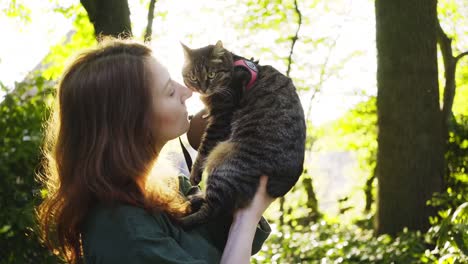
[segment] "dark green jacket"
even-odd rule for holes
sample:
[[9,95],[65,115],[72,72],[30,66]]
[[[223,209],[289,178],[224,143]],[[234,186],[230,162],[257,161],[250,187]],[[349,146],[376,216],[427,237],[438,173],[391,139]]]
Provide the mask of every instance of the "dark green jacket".
[[[137,264],[152,263],[219,263],[227,238],[230,226],[229,221],[213,221],[189,230],[184,230],[173,222],[168,216],[163,213],[150,214],[140,208],[122,204],[114,206],[106,206],[99,203],[90,213],[87,218],[82,236],[85,263],[89,264],[100,263],[110,263],[114,264],[125,263],[133,263]],[[258,252],[271,231],[267,222],[263,218],[257,229],[252,247],[252,254]],[[185,177],[180,177],[181,191],[185,194],[192,188]]]

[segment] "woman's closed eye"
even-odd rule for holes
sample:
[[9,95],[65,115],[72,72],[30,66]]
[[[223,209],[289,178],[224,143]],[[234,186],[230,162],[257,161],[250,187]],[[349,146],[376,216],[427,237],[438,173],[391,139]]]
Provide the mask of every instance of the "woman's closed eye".
[[166,89],[170,92],[168,93],[170,97],[173,97],[175,94],[175,89],[173,84],[173,80],[171,79],[169,79],[167,84],[166,87]]

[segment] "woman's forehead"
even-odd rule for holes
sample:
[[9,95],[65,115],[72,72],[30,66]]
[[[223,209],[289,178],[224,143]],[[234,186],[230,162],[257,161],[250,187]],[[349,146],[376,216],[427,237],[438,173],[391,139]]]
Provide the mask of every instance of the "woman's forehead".
[[169,79],[170,81],[170,75],[166,67],[159,62],[156,58],[152,57],[150,58],[149,63],[150,71],[152,75],[152,79],[154,80],[154,84],[157,86],[158,90],[162,90]]
[[149,60],[150,61],[150,65],[155,72],[163,74],[169,74],[167,68],[158,61],[156,57],[151,56]]

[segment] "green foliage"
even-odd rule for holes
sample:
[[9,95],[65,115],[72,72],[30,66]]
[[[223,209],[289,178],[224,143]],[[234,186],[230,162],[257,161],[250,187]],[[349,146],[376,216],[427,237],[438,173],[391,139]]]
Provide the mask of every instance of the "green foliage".
[[362,168],[368,171],[372,171],[375,166],[377,149],[377,116],[376,97],[370,97],[369,99],[356,105],[356,106],[335,122],[331,124],[330,130],[332,131],[334,139],[335,148],[357,152],[358,156],[358,159]]
[[433,252],[440,256],[439,263],[468,263],[468,201],[468,162],[468,116],[462,115],[452,120],[452,124],[450,128],[450,135],[446,157],[448,172],[448,176],[446,179],[447,187],[444,192],[435,194],[429,204],[439,209],[438,217],[431,217],[432,226],[428,233],[437,241],[437,247]]
[[30,19],[31,12],[30,8],[28,8],[24,1],[12,0],[10,0],[8,5],[4,6],[1,6],[0,12],[4,13],[7,17],[17,18],[24,23],[28,23],[31,22],[31,17]]
[[324,221],[321,222],[298,228],[293,229],[289,227],[285,226],[279,231],[274,231],[269,239],[260,252],[254,258],[254,263],[427,263],[436,261],[436,256],[432,255],[426,247],[426,236],[418,232],[412,232],[405,230],[395,238],[385,235],[376,237],[371,229],[363,228],[356,225],[346,225]]
[[462,0],[438,0],[438,16],[442,27],[448,36],[453,39],[453,47],[455,56],[464,51],[468,48],[468,41],[465,39],[468,34],[468,28],[460,25],[466,25],[468,22],[468,16],[466,16],[467,8],[466,1]]
[[[429,203],[439,209],[443,215],[455,210],[464,202],[468,201],[468,115],[460,115],[452,120],[449,130],[450,131],[447,149],[445,156],[447,164],[447,174],[445,179],[446,185],[444,192],[435,194],[433,198]],[[432,222],[435,224],[439,223],[440,217],[432,218]]]
[[79,4],[66,7],[57,6],[57,12],[61,12],[68,17],[74,17],[74,30],[67,35],[63,42],[53,47],[44,61],[43,60],[41,71],[30,74],[25,81],[17,84],[12,91],[8,93],[9,88],[3,87],[6,96],[0,104],[0,161],[0,196],[2,207],[0,214],[0,263],[57,263],[60,261],[39,243],[37,231],[34,208],[39,204],[41,187],[35,179],[35,175],[39,170],[41,156],[40,149],[43,137],[43,125],[48,115],[48,107],[52,100],[54,82],[49,80],[57,79],[61,73],[70,56],[84,47],[88,47],[95,43],[92,25],[90,24],[85,12]]
[[452,213],[445,214],[440,225],[435,225],[426,234],[405,229],[394,238],[388,235],[376,236],[372,228],[372,218],[363,219],[352,225],[348,225],[334,221],[328,220],[293,227],[272,225],[274,230],[260,252],[253,258],[253,263],[442,263],[446,264],[459,263],[468,263],[468,202],[464,202]]
[[[291,66],[290,76],[294,81],[296,88],[305,96],[310,97],[310,105],[327,80],[339,77],[343,70],[345,63],[363,54],[358,51],[337,55],[336,46],[341,31],[342,21],[347,15],[339,12],[345,4],[342,0],[335,6],[316,0],[258,1],[249,0],[243,2],[246,6],[244,18],[238,26],[239,38],[251,39],[253,35],[263,39],[263,45],[255,45],[251,48],[249,43],[243,50],[253,49],[250,54],[256,54],[263,63],[272,64],[282,72],[286,73],[289,64]],[[305,109],[306,115],[310,118],[310,110]],[[324,19],[329,23],[323,24]],[[294,49],[292,46],[294,41]]]
[[[303,226],[298,225],[277,227],[281,231],[275,231],[259,255],[255,257],[255,263],[411,263],[464,263],[468,262],[467,250],[468,246],[468,227],[467,223],[468,199],[467,177],[468,165],[468,117],[459,114],[453,121],[450,130],[450,139],[446,155],[449,171],[449,176],[446,180],[447,188],[445,192],[438,194],[430,201],[430,205],[435,206],[439,209],[439,216],[431,218],[432,228],[426,233],[412,232],[406,230],[394,238],[385,235],[377,237],[373,234],[371,218],[351,225],[331,223],[324,221]],[[371,174],[375,165],[375,156],[377,152],[377,117],[375,100],[373,96],[369,101],[360,103],[341,118],[318,131],[315,135],[328,149],[342,149],[356,152],[363,171]]]
[[[40,155],[39,149],[42,141],[42,125],[48,114],[47,105],[51,98],[51,84],[42,77],[38,76],[30,80],[17,84],[13,91],[6,95],[0,105],[0,203],[3,207],[0,211],[0,263],[56,263],[55,258],[38,243],[38,237],[34,229],[36,225],[34,208],[38,203],[40,196],[40,187],[35,179],[35,175],[39,169]],[[7,92],[7,88],[3,87],[3,91]]]
[[64,38],[61,43],[52,47],[51,48],[49,53],[42,63],[45,69],[42,73],[43,76],[48,79],[57,79],[60,75],[63,69],[73,55],[78,51],[86,47],[90,47],[97,43],[97,42],[94,36],[94,29],[88,18],[85,9],[80,5],[75,5],[60,11],[63,12],[64,16],[74,16],[73,30],[70,31]]
[[[376,194],[376,184],[375,176],[377,148],[377,116],[376,97],[372,95],[369,99],[358,104],[339,119],[321,127],[315,132],[318,139],[314,147],[316,151],[344,151],[353,153],[357,160],[359,167],[357,188],[364,191],[365,199],[364,211],[369,213],[373,207]],[[350,205],[348,201],[353,201],[353,197],[359,195],[358,191],[349,194],[346,201],[342,202],[350,209],[356,205]],[[349,212],[354,214],[359,213],[356,209]]]
[[253,263],[442,263],[447,264],[468,262],[468,208],[468,202],[465,202],[452,213],[445,214],[440,225],[433,226],[428,233],[415,232],[405,229],[394,238],[388,235],[376,236],[372,228],[372,218],[363,219],[351,225],[340,223],[330,220],[323,220],[319,222],[305,225],[287,226],[272,225],[273,231],[263,248],[253,259]]
[[439,263],[468,263],[468,201],[458,206],[452,215],[451,210],[439,213],[443,220],[438,225],[434,225],[429,231],[428,233],[432,238],[436,240],[436,248],[430,253],[439,256]]
[[285,21],[293,20],[294,21],[297,19],[294,13],[294,0],[282,1],[278,0],[274,1],[265,0],[257,1],[253,1],[249,0],[247,3],[248,8],[246,16],[245,15],[247,26],[250,28],[256,28],[266,30],[270,30],[279,31],[284,24]]

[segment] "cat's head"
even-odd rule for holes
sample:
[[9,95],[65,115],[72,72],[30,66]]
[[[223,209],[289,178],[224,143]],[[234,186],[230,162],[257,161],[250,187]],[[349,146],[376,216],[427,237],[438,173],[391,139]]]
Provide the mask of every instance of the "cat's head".
[[185,85],[189,88],[204,95],[215,94],[217,89],[226,89],[230,82],[232,77],[233,65],[233,60],[232,55],[228,50],[224,49],[221,41],[217,41],[216,45],[210,45],[197,49],[191,49],[181,43],[185,54],[185,63],[182,72]]

